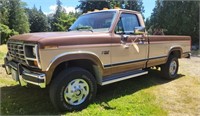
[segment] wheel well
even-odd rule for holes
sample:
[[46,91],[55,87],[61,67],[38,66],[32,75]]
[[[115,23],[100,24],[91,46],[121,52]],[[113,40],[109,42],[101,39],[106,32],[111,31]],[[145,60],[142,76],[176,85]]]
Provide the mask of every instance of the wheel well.
[[101,76],[100,75],[99,70],[97,68],[97,64],[96,64],[93,62],[89,60],[83,59],[79,59],[81,60],[73,60],[64,62],[58,65],[55,69],[53,73],[52,79],[50,80],[53,80],[58,73],[63,70],[71,67],[79,67],[84,69],[90,72],[95,78],[95,79],[97,82],[97,83],[101,80],[99,80]]
[[179,50],[175,50],[171,52],[169,56],[174,56],[178,58],[181,58],[181,51]]

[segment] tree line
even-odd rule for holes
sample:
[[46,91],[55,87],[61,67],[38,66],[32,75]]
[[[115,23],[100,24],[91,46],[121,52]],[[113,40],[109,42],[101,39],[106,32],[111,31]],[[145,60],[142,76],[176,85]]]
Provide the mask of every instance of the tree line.
[[146,27],[149,33],[152,34],[153,34],[154,30],[157,29],[161,29],[163,30],[165,35],[188,35],[192,37],[192,42],[194,45],[198,45],[199,41],[199,15],[200,17],[199,9],[200,1],[185,1],[187,0],[179,1],[171,1],[161,0],[157,0],[155,3],[155,7],[153,10],[153,14],[152,12],[151,17],[146,19]]
[[[144,8],[142,0],[105,0],[97,1],[85,0],[81,0],[79,5],[75,8],[80,10],[81,12],[70,13],[66,13],[65,9],[63,8],[60,0],[55,0],[57,5],[55,13],[50,14],[46,15],[42,12],[42,8],[38,9],[34,6],[33,8],[27,8],[25,3],[20,0],[0,0],[0,23],[1,43],[6,43],[7,40],[11,35],[20,34],[31,32],[36,32],[59,31],[66,31],[77,18],[83,13],[90,11],[92,11],[96,9],[101,10],[104,8],[112,8],[119,7],[124,9],[135,10],[144,13]],[[153,34],[155,29],[162,29],[166,35],[188,35],[192,36],[193,44],[198,43],[199,23],[199,1],[174,1],[156,0],[155,5],[153,12],[150,17],[146,19],[146,27],[149,33],[149,34]]]

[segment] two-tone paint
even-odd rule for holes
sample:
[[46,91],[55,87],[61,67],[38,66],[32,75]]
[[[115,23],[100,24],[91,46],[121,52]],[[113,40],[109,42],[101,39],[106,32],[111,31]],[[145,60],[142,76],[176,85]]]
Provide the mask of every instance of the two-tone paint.
[[83,31],[63,32],[43,33],[25,34],[18,36],[13,36],[9,41],[26,41],[26,42],[38,44],[39,61],[41,68],[38,70],[46,74],[46,84],[49,84],[52,78],[52,76],[55,70],[61,63],[70,61],[83,59],[91,61],[97,67],[95,76],[99,84],[101,84],[104,77],[126,71],[146,68],[148,67],[160,65],[166,63],[169,55],[174,51],[176,51],[179,53],[179,57],[185,57],[190,50],[190,44],[191,38],[188,36],[164,36],[144,35],[146,36],[138,35],[128,35],[128,40],[124,43],[121,42],[122,35],[115,34],[114,30],[117,24],[120,17],[121,13],[129,13],[137,15],[139,23],[141,27],[145,27],[144,22],[142,16],[139,12],[119,9],[115,9],[116,13],[116,17],[111,27],[108,32],[97,32]]

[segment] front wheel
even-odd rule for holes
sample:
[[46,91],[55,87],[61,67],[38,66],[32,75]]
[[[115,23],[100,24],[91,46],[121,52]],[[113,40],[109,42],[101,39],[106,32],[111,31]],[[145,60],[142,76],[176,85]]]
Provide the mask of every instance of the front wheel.
[[81,110],[86,107],[87,107],[90,102],[95,98],[96,92],[96,82],[94,78],[88,71],[81,68],[72,68],[59,72],[61,73],[57,75],[51,84],[50,89],[50,97],[53,104],[58,110],[63,111],[72,111]]
[[177,77],[177,73],[179,68],[178,58],[173,56],[170,56],[166,64],[163,64],[161,67],[161,71],[163,75],[164,78],[169,79],[173,79]]

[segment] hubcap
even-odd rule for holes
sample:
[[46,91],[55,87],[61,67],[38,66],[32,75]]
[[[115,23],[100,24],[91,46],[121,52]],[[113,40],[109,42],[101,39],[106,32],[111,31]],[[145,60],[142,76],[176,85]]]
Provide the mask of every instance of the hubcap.
[[172,61],[170,64],[170,69],[169,70],[171,75],[174,75],[175,74],[177,69],[177,65],[176,61]]
[[78,105],[84,102],[89,93],[89,86],[87,82],[85,80],[81,79],[75,79],[71,81],[66,87],[64,91],[64,97],[66,102],[71,105]]

